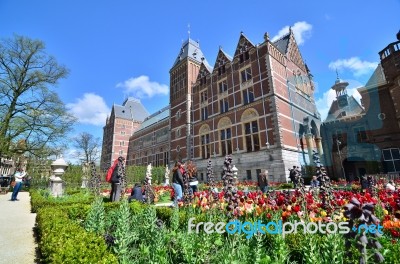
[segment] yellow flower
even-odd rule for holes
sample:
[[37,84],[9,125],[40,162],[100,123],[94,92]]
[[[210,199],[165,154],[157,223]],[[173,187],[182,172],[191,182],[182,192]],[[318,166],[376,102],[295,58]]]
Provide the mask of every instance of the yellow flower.
[[383,211],[384,215],[388,215],[388,212],[385,208]]
[[327,215],[326,211],[321,211],[321,216],[325,217]]

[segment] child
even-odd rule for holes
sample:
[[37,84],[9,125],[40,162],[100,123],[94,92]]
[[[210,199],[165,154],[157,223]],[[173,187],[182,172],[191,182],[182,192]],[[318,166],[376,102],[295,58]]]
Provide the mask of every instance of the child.
[[319,186],[319,181],[317,180],[317,176],[313,176],[311,183],[311,188],[315,188]]

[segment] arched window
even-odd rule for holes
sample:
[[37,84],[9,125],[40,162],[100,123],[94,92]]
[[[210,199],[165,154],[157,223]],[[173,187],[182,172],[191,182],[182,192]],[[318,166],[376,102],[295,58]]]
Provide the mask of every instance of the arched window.
[[248,152],[256,151],[260,150],[260,139],[259,132],[258,115],[257,111],[251,108],[245,110],[243,114],[242,113],[241,121],[243,125],[244,144],[247,151]]
[[210,134],[210,128],[209,126],[205,124],[199,129],[200,141],[201,152],[201,156],[203,159],[207,159],[210,158],[211,154]]

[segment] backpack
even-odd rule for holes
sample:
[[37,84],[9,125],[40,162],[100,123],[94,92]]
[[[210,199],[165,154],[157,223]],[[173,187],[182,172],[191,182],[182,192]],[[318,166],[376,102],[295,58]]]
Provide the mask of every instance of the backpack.
[[106,181],[110,183],[111,183],[112,175],[114,170],[118,163],[118,160],[115,160],[113,165],[108,169],[106,176]]

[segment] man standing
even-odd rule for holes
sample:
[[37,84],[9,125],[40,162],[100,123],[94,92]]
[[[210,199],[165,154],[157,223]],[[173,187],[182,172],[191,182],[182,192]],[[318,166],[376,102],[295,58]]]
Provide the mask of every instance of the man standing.
[[289,177],[291,181],[293,184],[293,188],[296,188],[297,183],[296,174],[297,174],[296,171],[296,166],[293,166],[293,167],[290,171]]
[[268,190],[268,170],[263,171],[265,172],[259,174],[258,177],[258,184],[262,192],[262,193],[266,193]]
[[20,168],[18,168],[14,175],[15,179],[15,183],[16,183],[14,187],[13,188],[13,192],[11,197],[11,201],[18,201],[17,196],[22,185],[23,177],[27,174]]

